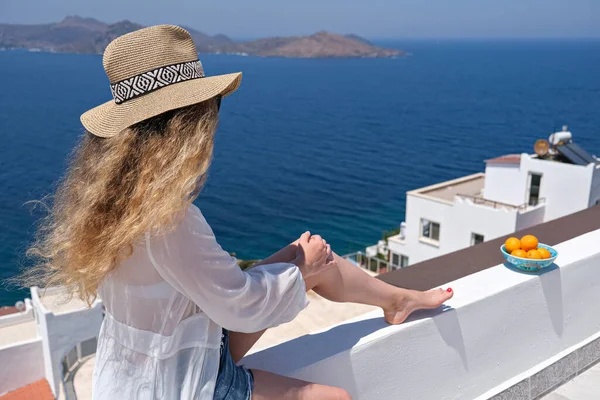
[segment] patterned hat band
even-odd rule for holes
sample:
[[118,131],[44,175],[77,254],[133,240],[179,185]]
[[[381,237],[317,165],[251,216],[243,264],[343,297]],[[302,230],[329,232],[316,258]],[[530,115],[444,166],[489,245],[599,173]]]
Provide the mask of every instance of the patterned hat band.
[[194,79],[202,78],[205,76],[200,60],[174,64],[157,68],[118,82],[111,84],[111,91],[116,104],[120,104],[124,102],[144,95],[169,85]]

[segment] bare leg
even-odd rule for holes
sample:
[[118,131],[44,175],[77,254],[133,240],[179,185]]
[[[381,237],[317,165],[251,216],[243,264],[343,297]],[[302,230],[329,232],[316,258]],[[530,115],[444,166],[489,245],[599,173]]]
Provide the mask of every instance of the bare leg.
[[[391,324],[401,324],[413,312],[419,309],[431,309],[439,307],[447,300],[453,296],[453,292],[440,289],[424,292],[409,290],[390,285],[369,275],[350,262],[334,254],[338,265],[309,278],[305,281],[307,291],[312,289],[320,295],[331,301],[340,302],[352,302],[377,306],[383,308],[386,321]],[[265,330],[250,334],[231,332],[230,337],[230,348],[233,359],[238,362],[263,334]],[[296,256],[296,247],[295,242],[259,263],[266,264],[277,262],[291,262]]]
[[311,383],[282,376],[259,370],[253,370],[255,381],[254,389],[252,395],[252,400],[346,400],[351,399],[350,395],[344,390],[339,388]]
[[337,264],[335,268],[328,269],[317,276],[318,281],[314,288],[315,292],[331,301],[340,302],[352,302],[378,306],[383,309],[386,321],[391,324],[401,324],[413,312],[419,309],[432,309],[440,306],[454,295],[452,290],[437,289],[425,292],[403,289],[386,283],[367,274],[349,261],[334,254]]

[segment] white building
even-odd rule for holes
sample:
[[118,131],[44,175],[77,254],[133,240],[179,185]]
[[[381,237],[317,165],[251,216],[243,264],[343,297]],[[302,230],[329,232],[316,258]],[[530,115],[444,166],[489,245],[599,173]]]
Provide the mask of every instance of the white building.
[[562,131],[549,137],[554,146],[551,150],[546,141],[536,150],[541,155],[507,155],[486,161],[485,173],[476,174],[407,192],[405,223],[401,223],[400,234],[388,238],[388,256],[393,269],[416,263],[514,232],[582,210],[600,202],[600,166],[597,158],[593,157],[572,142],[570,132]]
[[63,383],[79,361],[95,353],[97,338],[103,316],[101,300],[97,300],[90,306],[75,298],[68,300],[64,298],[64,292],[59,288],[40,289],[36,287],[31,287],[31,299],[26,299],[22,311],[0,316],[0,396],[38,381],[45,379],[54,398],[63,399],[74,399],[71,388],[63,386]]

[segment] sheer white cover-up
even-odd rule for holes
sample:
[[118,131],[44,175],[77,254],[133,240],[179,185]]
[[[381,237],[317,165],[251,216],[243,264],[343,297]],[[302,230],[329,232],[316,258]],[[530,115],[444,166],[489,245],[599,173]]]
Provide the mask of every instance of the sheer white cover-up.
[[304,282],[297,266],[289,263],[279,263],[260,266],[245,272],[240,269],[233,258],[219,246],[210,227],[197,207],[190,205],[182,222],[174,231],[159,237],[147,236],[135,246],[133,254],[103,280],[98,291],[107,311],[99,335],[93,379],[93,400],[144,399],[212,399],[219,363],[219,353],[222,328],[239,332],[254,332],[290,321],[308,304]]

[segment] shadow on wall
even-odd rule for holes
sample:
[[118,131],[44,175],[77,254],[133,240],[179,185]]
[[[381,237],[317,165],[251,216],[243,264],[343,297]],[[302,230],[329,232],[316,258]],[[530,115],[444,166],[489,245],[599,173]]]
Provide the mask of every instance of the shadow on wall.
[[[356,379],[347,379],[354,376],[351,359],[351,349],[364,337],[390,326],[382,317],[376,317],[336,326],[324,332],[306,335],[250,355],[242,360],[242,363],[250,367],[288,376],[293,375],[301,380],[301,370],[310,365],[311,377],[322,377],[322,381],[310,379],[316,383],[345,387],[353,396],[358,396],[359,390],[356,386]],[[413,322],[443,314],[444,321],[437,322],[440,317],[435,319],[438,330],[446,343],[457,351],[466,367],[466,352],[463,338],[456,310],[448,306],[443,306],[434,310],[421,310],[412,314],[406,322]],[[332,363],[321,362],[335,356],[335,374],[331,369]],[[352,386],[348,387],[350,381]]]
[[554,330],[558,337],[562,337],[564,330],[564,320],[563,299],[562,280],[561,269],[555,262],[548,267],[536,272],[529,272],[521,270],[508,263],[504,263],[505,266],[515,272],[527,275],[533,275],[538,276],[541,284],[548,311]]
[[451,308],[449,308],[448,312],[445,312],[437,318],[434,318],[433,320],[440,335],[446,344],[457,352],[462,362],[464,368],[467,372],[469,370],[467,354],[463,335],[458,316],[458,310]]
[[[389,326],[382,317],[378,317],[336,326],[327,331],[315,334],[309,334],[250,355],[242,360],[242,363],[252,368],[264,370],[282,375],[289,376],[293,374],[298,378],[303,379],[296,373],[307,366],[311,366],[311,376],[320,378],[311,379],[312,382],[343,387],[350,392],[352,396],[357,396],[359,391],[356,385],[356,379],[347,379],[355,376],[348,350],[357,344],[360,339],[372,333]],[[332,374],[330,363],[319,363],[336,355],[334,375]]]
[[556,264],[552,264],[546,272],[540,274],[540,280],[549,314],[552,322],[553,327],[558,337],[562,337],[564,328],[563,295],[561,269]]
[[432,310],[419,310],[413,313],[407,320],[407,322],[420,320],[431,317],[441,337],[446,344],[457,352],[460,357],[464,367],[468,372],[468,365],[466,349],[464,342],[464,339],[458,315],[458,311],[452,307],[443,304],[440,308]]

